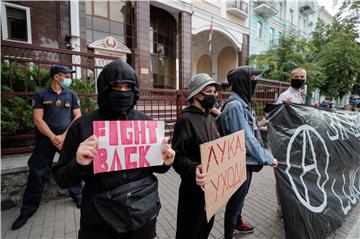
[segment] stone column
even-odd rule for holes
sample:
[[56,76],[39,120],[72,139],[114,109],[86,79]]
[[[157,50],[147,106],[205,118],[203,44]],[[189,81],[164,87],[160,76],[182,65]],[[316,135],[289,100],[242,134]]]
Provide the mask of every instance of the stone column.
[[243,65],[247,65],[248,64],[249,50],[249,36],[245,34],[243,34],[243,40],[242,49],[240,53],[239,51],[239,66]]
[[183,11],[179,13],[179,89],[185,89],[186,86],[191,77],[191,22],[191,16],[190,16],[185,12]]
[[136,35],[135,58],[135,68],[137,73],[139,77],[140,88],[153,88],[152,75],[149,67],[150,65],[150,54],[149,43],[150,39],[149,35],[150,25],[150,5],[149,1],[136,1],[135,6],[135,17]]

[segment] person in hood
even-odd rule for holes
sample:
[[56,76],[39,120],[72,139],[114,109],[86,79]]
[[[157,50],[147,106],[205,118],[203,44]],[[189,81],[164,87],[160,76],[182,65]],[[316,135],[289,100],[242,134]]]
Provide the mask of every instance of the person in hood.
[[153,173],[165,173],[170,167],[176,154],[168,145],[165,138],[163,142],[164,146],[161,154],[165,163],[161,166],[149,167],[94,174],[93,169],[93,160],[97,149],[98,141],[93,131],[93,121],[124,120],[152,120],[148,115],[133,109],[139,97],[139,89],[138,78],[133,68],[122,60],[117,60],[106,65],[100,74],[97,81],[98,99],[98,109],[87,114],[75,121],[72,125],[65,140],[61,154],[58,162],[53,168],[55,179],[61,187],[67,187],[75,185],[83,180],[85,184],[81,209],[79,238],[155,238],[156,218],[160,209],[160,202],[158,194],[157,180]]
[[202,170],[201,164],[200,145],[207,142],[214,140],[220,137],[213,116],[211,116],[210,111],[213,107],[216,99],[215,94],[217,90],[221,85],[205,73],[201,73],[192,77],[188,84],[188,101],[190,105],[183,110],[176,122],[173,133],[172,146],[176,153],[176,155],[173,166],[176,172],[180,175],[181,179],[179,194],[177,216],[177,224],[176,239],[207,239],[214,222],[214,217],[207,223],[205,208],[205,201],[203,189],[205,182],[205,174]]
[[290,80],[291,84],[288,89],[281,94],[280,95],[276,101],[275,104],[280,104],[285,103],[289,104],[290,103],[300,104],[304,104],[304,101],[301,95],[301,89],[304,85],[306,82],[306,70],[302,68],[295,68],[291,73]]
[[234,231],[246,234],[253,232],[253,227],[248,224],[242,219],[241,214],[245,199],[249,189],[252,177],[252,173],[260,171],[264,164],[276,167],[278,163],[276,159],[268,152],[263,148],[261,135],[256,117],[252,105],[251,99],[255,91],[256,83],[256,76],[261,73],[255,70],[250,66],[241,66],[232,70],[227,74],[227,78],[232,87],[232,92],[229,98],[224,104],[222,112],[219,119],[223,135],[228,135],[240,130],[244,130],[245,136],[246,156],[247,178],[245,182],[240,187],[232,196],[229,200],[226,206],[224,227],[225,233],[225,239],[229,239],[233,237]]

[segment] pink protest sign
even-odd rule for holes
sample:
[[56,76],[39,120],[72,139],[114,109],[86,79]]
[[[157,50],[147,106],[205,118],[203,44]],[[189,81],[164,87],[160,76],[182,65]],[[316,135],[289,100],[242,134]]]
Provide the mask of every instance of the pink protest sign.
[[138,168],[155,166],[163,164],[163,161],[161,151],[161,144],[164,137],[164,121],[93,121],[94,136],[95,134],[99,140],[99,144],[96,156],[93,162],[94,168],[94,174],[99,173]]

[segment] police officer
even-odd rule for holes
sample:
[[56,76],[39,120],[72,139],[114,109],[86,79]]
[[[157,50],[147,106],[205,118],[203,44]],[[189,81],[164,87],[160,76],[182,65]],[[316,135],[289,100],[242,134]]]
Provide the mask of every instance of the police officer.
[[[29,170],[29,174],[26,188],[23,196],[22,205],[20,212],[20,216],[16,219],[12,226],[13,230],[21,228],[36,211],[39,206],[45,182],[48,178],[55,153],[60,151],[62,147],[67,130],[73,121],[81,115],[79,103],[80,103],[76,93],[68,89],[72,81],[70,76],[74,71],[66,67],[57,65],[53,65],[50,70],[51,83],[50,87],[43,88],[34,94],[32,99],[33,117],[33,121],[36,127],[36,146],[28,162]],[[80,208],[82,193],[82,185],[77,185],[69,189],[70,195],[76,203]]]

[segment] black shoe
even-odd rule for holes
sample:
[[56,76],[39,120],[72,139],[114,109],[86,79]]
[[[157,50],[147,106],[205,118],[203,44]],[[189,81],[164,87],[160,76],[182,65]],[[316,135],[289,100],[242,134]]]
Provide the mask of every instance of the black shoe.
[[29,217],[22,215],[20,215],[14,222],[12,226],[12,230],[16,230],[24,226],[26,223]]
[[79,208],[80,210],[81,206],[81,199],[74,199],[74,201],[78,209]]

